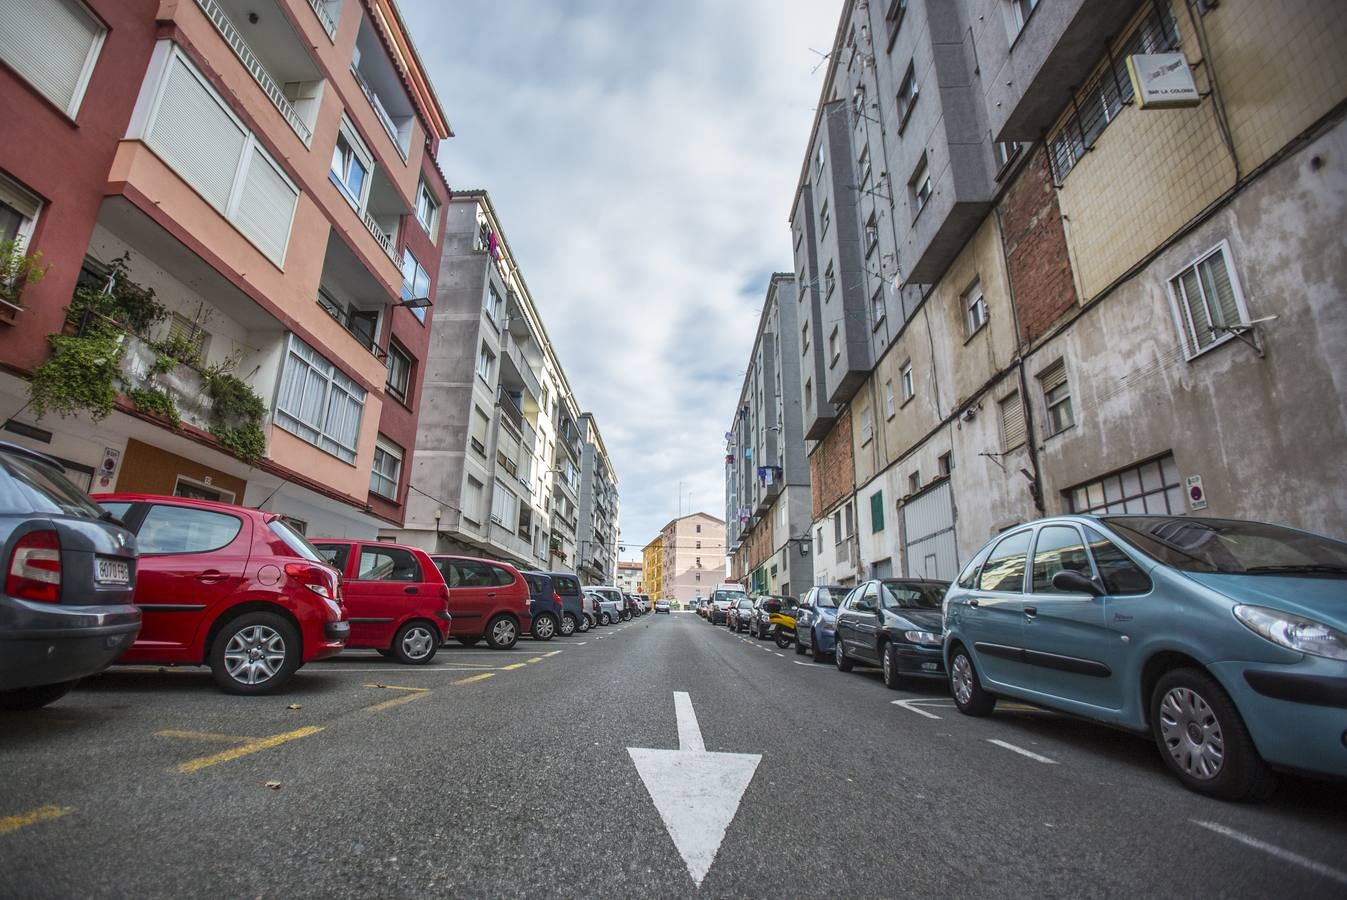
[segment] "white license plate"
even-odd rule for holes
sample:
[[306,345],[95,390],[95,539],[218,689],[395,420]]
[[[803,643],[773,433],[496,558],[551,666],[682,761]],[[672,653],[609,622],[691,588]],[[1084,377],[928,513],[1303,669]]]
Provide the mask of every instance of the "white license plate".
[[96,559],[96,577],[99,582],[117,584],[128,584],[130,580],[130,566],[125,560]]
[[922,663],[922,669],[926,671],[938,671],[938,664],[931,662]]

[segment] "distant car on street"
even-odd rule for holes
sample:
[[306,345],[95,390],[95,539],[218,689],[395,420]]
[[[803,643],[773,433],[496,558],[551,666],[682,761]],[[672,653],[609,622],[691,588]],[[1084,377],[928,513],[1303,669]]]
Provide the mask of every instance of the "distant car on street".
[[654,602],[654,613],[661,613],[670,614],[670,605],[668,601],[662,599]]
[[608,625],[631,618],[631,613],[626,608],[626,603],[622,593],[619,589],[613,586],[591,586],[586,590],[595,597],[598,604],[599,624]]
[[747,599],[747,594],[737,585],[719,586],[712,594],[707,610],[707,620],[714,625],[727,624],[730,606],[743,599]]
[[551,581],[553,590],[560,602],[562,608],[558,631],[565,638],[578,631],[583,632],[588,630],[592,623],[590,616],[586,611],[586,599],[578,577],[573,572],[543,572]]
[[948,586],[945,582],[916,579],[878,579],[862,583],[849,593],[837,610],[834,657],[837,669],[849,672],[854,664],[881,666],[885,685],[896,690],[906,678],[944,679],[945,673],[942,656],[942,603]]
[[532,617],[529,588],[520,572],[512,565],[491,560],[434,553],[431,557],[449,587],[449,608],[452,618],[450,635],[463,646],[472,646],[484,639],[489,647],[496,650],[512,649],[521,635],[532,628]]
[[48,456],[0,441],[0,538],[6,576],[0,603],[0,710],[35,709],[60,699],[81,678],[103,671],[133,642],[141,626],[142,614],[133,602],[137,561],[134,536],[65,477],[63,467]]
[[809,589],[801,599],[797,609],[796,626],[796,654],[810,653],[815,661],[822,661],[833,653],[837,606],[851,589],[841,585],[818,585]]
[[749,622],[754,610],[754,602],[745,596],[731,603],[728,609],[727,620],[727,625],[733,632],[744,632],[748,630]]
[[530,610],[532,617],[531,636],[537,641],[549,641],[559,632],[563,609],[563,605],[560,595],[554,590],[552,578],[546,574],[529,571],[522,571],[530,596]]

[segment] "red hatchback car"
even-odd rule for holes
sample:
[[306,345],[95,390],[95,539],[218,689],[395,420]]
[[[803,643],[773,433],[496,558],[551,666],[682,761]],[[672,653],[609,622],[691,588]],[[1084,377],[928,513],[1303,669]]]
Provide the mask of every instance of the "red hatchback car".
[[134,597],[144,620],[139,636],[118,663],[209,665],[217,684],[229,694],[263,694],[279,688],[305,663],[337,654],[343,649],[350,630],[342,604],[340,574],[276,514],[229,504],[158,495],[102,494],[94,498],[136,535],[140,552]]
[[344,574],[343,593],[351,629],[347,647],[373,649],[404,664],[420,665],[430,662],[450,632],[449,591],[437,567],[423,549],[385,542],[344,539],[320,538],[312,542],[321,554]]
[[511,649],[521,634],[532,629],[529,587],[518,570],[510,564],[482,559],[434,554],[432,558],[449,586],[450,607],[453,617],[451,633],[462,645],[471,646],[484,638],[492,649]]

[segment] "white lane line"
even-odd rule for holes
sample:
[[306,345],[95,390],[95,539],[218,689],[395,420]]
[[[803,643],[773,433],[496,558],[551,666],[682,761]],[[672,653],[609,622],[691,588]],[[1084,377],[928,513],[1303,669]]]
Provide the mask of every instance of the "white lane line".
[[[830,669],[834,666],[822,663],[818,663],[796,660],[793,664],[804,666],[818,668],[825,668]],[[900,701],[892,701],[896,703],[900,703]]]
[[1194,824],[1253,848],[1307,869],[1319,875],[1347,885],[1347,873],[1280,847],[1276,846],[1217,823],[1202,820],[1190,819]]
[[[929,712],[918,707],[916,704],[923,702],[916,700],[895,700],[890,702],[909,711],[930,719],[940,720],[942,717]],[[806,665],[806,663],[798,663],[796,664]]]
[[687,692],[674,692],[674,698],[680,751],[704,752],[705,748],[694,708]]
[[585,641],[580,641],[575,644],[575,646],[583,646],[587,644],[587,642]]
[[987,739],[988,742],[1037,761],[1046,764],[1057,764],[1057,761],[1001,740],[995,739]]
[[784,658],[784,655],[780,653],[775,653],[774,655],[781,658]]

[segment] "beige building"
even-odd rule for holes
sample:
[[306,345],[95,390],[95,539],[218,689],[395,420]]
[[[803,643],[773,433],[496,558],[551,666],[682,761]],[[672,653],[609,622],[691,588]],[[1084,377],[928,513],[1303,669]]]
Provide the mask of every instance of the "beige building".
[[616,567],[616,585],[620,590],[630,593],[649,593],[644,591],[643,578],[643,564],[638,561],[618,561]]
[[707,513],[695,513],[670,521],[661,531],[662,557],[661,566],[662,574],[661,585],[648,584],[645,592],[653,597],[673,599],[685,603],[690,600],[708,597],[716,584],[725,579],[725,522]]

